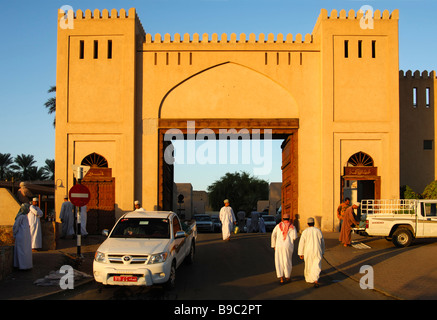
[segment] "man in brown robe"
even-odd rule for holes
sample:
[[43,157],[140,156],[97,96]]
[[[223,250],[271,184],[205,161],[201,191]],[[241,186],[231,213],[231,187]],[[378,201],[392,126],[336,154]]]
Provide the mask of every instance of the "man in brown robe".
[[354,225],[359,223],[359,221],[356,216],[353,209],[357,209],[359,207],[360,203],[354,203],[353,205],[346,209],[346,210],[344,214],[342,226],[339,239],[343,244],[345,248],[346,247],[351,244],[351,229]]

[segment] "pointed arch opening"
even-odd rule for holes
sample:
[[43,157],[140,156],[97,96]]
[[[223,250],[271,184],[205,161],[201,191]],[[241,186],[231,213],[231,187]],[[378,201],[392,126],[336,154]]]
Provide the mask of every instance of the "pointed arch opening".
[[349,198],[353,204],[353,202],[360,202],[367,199],[380,199],[381,195],[381,178],[378,174],[378,169],[375,165],[373,158],[367,153],[360,151],[350,156],[344,167],[344,173],[341,179],[341,199]]

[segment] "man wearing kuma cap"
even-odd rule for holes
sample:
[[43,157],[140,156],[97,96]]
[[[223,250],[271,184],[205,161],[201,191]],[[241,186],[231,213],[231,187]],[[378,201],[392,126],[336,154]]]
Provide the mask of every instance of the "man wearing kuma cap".
[[32,245],[32,249],[34,252],[37,248],[38,249],[42,248],[42,233],[40,219],[43,215],[43,213],[39,207],[37,206],[38,202],[38,198],[34,197],[32,201],[32,204],[29,209],[28,217],[31,235]]
[[318,281],[321,270],[321,266],[322,258],[324,253],[325,245],[323,235],[319,228],[314,227],[314,218],[310,217],[307,221],[308,227],[303,231],[299,241],[298,252],[299,258],[304,260],[305,262],[304,276],[307,283],[313,283],[315,288],[319,287]]
[[142,209],[141,203],[137,200],[135,200],[134,203],[135,211],[145,211],[143,207]]
[[227,198],[225,201],[224,199],[224,205],[221,209],[219,215],[220,220],[222,224],[222,236],[223,240],[228,241],[230,241],[230,236],[236,222],[235,216],[233,210],[230,206],[229,201]]

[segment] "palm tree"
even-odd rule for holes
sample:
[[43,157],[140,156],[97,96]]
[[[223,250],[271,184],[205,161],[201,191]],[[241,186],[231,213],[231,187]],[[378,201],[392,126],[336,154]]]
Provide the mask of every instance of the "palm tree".
[[4,180],[7,176],[10,171],[10,170],[9,166],[13,163],[13,159],[9,153],[4,154],[0,153],[0,181]]
[[[56,97],[51,97],[44,104],[47,109],[48,107],[48,113],[51,114],[56,112]],[[56,86],[51,86],[49,90],[48,89],[48,93],[51,93],[56,92]],[[55,127],[56,121],[56,117],[55,115],[53,122],[53,127]]]
[[48,180],[47,179],[47,174],[44,168],[39,168],[35,166],[31,166],[27,172],[28,178],[27,180],[34,181]]
[[16,155],[18,156],[14,159],[14,163],[15,164],[11,165],[11,168],[17,171],[20,175],[21,180],[24,181],[30,180],[30,170],[34,170],[30,168],[32,168],[36,162],[33,155],[28,155],[23,154],[19,155]]
[[54,180],[55,170],[55,160],[53,159],[46,159],[45,161],[46,165],[42,168],[44,171],[48,179],[53,180]]

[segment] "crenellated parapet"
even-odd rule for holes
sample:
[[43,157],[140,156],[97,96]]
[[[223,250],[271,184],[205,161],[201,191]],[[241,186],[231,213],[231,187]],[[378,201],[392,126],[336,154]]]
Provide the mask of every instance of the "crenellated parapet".
[[[328,12],[326,9],[322,9],[320,14],[319,19],[339,19],[358,20],[362,19],[367,12],[365,12],[362,10],[358,10],[356,11],[352,9],[348,11],[343,9],[339,11],[335,9],[331,11],[330,15],[328,17]],[[380,11],[382,10],[376,10],[372,12],[370,11],[371,16],[370,17],[376,20],[399,20],[399,12],[396,8],[391,14],[388,10]]]
[[[98,20],[112,20],[131,19],[135,19],[138,26],[144,35],[145,34],[144,29],[138,16],[135,8],[131,8],[127,11],[123,8],[119,10],[115,9],[110,10],[106,9],[101,10],[97,9],[93,10],[87,9],[84,11],[79,9],[72,13],[66,14],[69,20],[71,16],[75,21]],[[58,19],[61,19],[65,14],[59,9],[58,15]]]
[[262,33],[257,36],[252,33],[247,36],[245,33],[240,34],[238,38],[235,33],[229,34],[224,33],[219,36],[216,32],[211,35],[205,33],[200,36],[197,32],[192,35],[187,33],[182,36],[177,33],[172,37],[168,33],[163,36],[160,34],[155,34],[154,38],[150,33],[147,33],[145,41],[146,44],[159,43],[277,43],[289,43],[287,44],[296,43],[312,43],[313,39],[311,34],[307,34],[303,37],[302,34],[297,34],[293,37],[292,33],[285,36],[282,34],[275,35],[271,33],[266,35]]
[[419,70],[414,71],[409,70],[405,72],[402,69],[401,71],[400,69],[399,74],[400,79],[437,79],[436,74],[437,73],[433,70],[429,72],[425,70],[425,71],[420,72]]
[[110,11],[104,8],[101,12],[99,9],[94,9],[96,10],[92,11],[89,9],[85,10],[85,12],[79,9],[75,12],[74,18],[79,20],[84,19],[121,19],[128,18],[137,17],[135,8],[131,8],[127,11],[124,9],[120,9],[118,12],[115,8]]

